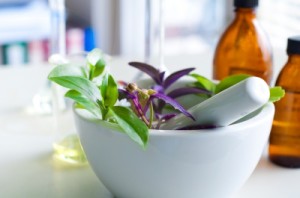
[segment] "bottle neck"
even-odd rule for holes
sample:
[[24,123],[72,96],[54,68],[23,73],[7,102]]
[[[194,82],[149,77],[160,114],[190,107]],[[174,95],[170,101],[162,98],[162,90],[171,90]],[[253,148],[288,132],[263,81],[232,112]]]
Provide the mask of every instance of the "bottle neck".
[[289,54],[288,61],[288,63],[293,64],[299,64],[300,66],[300,54]]
[[236,18],[247,18],[251,19],[256,18],[256,8],[235,8]]

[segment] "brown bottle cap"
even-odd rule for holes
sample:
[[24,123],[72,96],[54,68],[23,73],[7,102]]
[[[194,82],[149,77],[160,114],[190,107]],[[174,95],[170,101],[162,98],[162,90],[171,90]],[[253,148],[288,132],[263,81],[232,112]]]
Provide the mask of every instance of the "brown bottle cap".
[[300,54],[300,36],[295,36],[293,37],[289,37],[288,39],[287,50],[287,54]]
[[234,6],[240,8],[253,8],[258,6],[258,0],[234,0]]

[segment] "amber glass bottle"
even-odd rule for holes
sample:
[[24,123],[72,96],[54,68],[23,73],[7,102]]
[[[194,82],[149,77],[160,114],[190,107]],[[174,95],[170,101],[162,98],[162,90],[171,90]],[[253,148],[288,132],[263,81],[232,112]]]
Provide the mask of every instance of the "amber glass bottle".
[[279,165],[287,167],[300,167],[300,37],[293,37],[288,39],[288,43],[287,52],[289,56],[288,61],[281,71],[277,80],[275,84],[284,88],[286,92],[286,94],[283,99],[275,103],[275,108],[276,108],[274,121],[270,137],[269,152],[269,157],[271,161]]
[[221,38],[217,46],[214,57],[213,78],[219,80],[220,80],[229,75],[242,73],[257,76],[263,78],[268,83],[270,83],[272,76],[272,50],[268,38],[260,26],[256,18],[256,8],[258,5],[258,0],[235,0],[234,2],[236,15],[234,20],[224,33]]

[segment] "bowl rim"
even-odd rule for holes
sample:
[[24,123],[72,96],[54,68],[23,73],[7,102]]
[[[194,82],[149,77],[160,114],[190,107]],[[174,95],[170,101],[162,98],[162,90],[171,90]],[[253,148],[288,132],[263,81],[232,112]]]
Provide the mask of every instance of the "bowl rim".
[[[204,129],[182,130],[167,130],[153,129],[149,129],[149,136],[166,136],[177,135],[198,134],[202,134],[211,136],[214,135],[227,134],[234,133],[242,128],[245,129],[252,126],[251,123],[255,123],[258,124],[265,121],[267,119],[271,116],[273,117],[274,115],[275,108],[273,102],[269,102],[263,106],[262,110],[251,118],[241,122],[237,123],[224,127],[220,127],[209,129]],[[73,111],[77,117],[78,117],[86,122],[98,124],[113,130],[117,131],[122,132],[122,129],[120,128],[118,124],[113,123],[98,119],[87,118],[79,112],[80,109],[73,107]]]

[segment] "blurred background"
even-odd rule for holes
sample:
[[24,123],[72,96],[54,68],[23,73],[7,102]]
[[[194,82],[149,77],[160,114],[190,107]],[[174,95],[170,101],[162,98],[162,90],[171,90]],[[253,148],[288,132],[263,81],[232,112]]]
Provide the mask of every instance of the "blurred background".
[[[68,53],[75,53],[84,50],[89,50],[94,47],[98,47],[108,54],[127,57],[143,57],[145,48],[146,0],[66,0],[67,48]],[[175,56],[182,54],[200,54],[208,50],[213,51],[220,36],[226,27],[232,20],[234,15],[233,0],[166,0],[165,5],[165,55]],[[37,63],[46,61],[49,54],[50,20],[50,10],[47,0],[0,0],[0,65],[20,65],[26,63]],[[262,25],[268,34],[274,49],[285,49],[287,37],[299,34],[300,30],[300,0],[261,0],[258,10],[258,17]],[[158,19],[158,0],[151,0],[151,53],[154,57],[158,51],[159,26]]]

